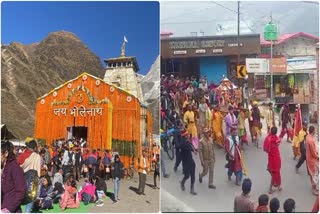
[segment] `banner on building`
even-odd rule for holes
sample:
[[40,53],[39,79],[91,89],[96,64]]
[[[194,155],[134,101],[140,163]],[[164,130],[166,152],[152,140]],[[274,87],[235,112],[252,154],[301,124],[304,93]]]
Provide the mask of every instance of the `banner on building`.
[[271,72],[276,73],[287,73],[287,61],[285,57],[280,57],[282,58],[274,58],[269,60],[270,62],[271,68]]
[[265,99],[269,96],[267,96],[268,94],[267,89],[256,89],[255,91],[255,95],[256,99],[262,100],[260,99]]
[[299,70],[312,69],[317,69],[316,58],[313,56],[307,56],[303,57],[296,57],[287,59],[288,72],[289,71]]
[[246,61],[246,68],[248,73],[265,73],[269,72],[268,64],[269,66],[269,64],[267,59],[251,58],[247,58]]

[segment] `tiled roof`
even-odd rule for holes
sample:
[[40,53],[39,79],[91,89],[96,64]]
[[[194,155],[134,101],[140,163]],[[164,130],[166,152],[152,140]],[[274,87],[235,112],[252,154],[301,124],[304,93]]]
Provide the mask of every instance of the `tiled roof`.
[[[300,32],[296,33],[286,34],[279,36],[278,40],[273,44],[277,45],[287,41],[290,39],[301,36],[304,37],[311,39],[313,39],[317,41],[319,41],[319,37],[314,36],[306,33]],[[269,45],[272,44],[268,41],[263,40],[265,39],[261,39],[261,45]]]

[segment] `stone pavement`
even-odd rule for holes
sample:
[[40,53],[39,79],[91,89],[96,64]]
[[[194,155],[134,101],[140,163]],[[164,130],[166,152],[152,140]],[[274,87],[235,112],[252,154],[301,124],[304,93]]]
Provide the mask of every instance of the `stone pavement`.
[[[159,206],[159,196],[160,192],[159,189],[154,189],[151,187],[153,184],[153,173],[147,176],[147,180],[145,190],[145,195],[139,195],[134,191],[138,188],[139,182],[138,173],[135,173],[134,178],[129,180],[125,179],[121,180],[120,185],[120,190],[119,195],[120,201],[114,205],[111,199],[106,199],[104,206],[100,207],[94,206],[89,207],[89,213],[124,213],[122,212],[131,213],[158,213],[160,209]],[[110,179],[107,183],[108,192],[113,192],[113,183]],[[159,187],[160,182],[158,179],[157,183]]]

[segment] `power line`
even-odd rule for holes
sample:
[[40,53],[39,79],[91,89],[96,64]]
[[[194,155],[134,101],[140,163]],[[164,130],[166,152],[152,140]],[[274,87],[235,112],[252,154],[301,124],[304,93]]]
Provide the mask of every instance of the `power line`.
[[213,3],[221,7],[223,7],[223,8],[235,13],[238,14],[238,12],[227,7],[226,7],[223,5],[219,3],[212,1],[210,2]]
[[224,20],[210,19],[212,20],[207,20],[195,21],[191,21],[175,22],[161,22],[161,26],[163,24],[182,24],[195,23],[199,23],[214,22],[230,22],[235,20]]

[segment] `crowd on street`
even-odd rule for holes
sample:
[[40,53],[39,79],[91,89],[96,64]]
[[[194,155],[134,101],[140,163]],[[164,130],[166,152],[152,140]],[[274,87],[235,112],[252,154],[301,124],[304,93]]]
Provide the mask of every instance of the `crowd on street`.
[[[119,191],[122,180],[128,176],[128,169],[125,167],[117,151],[88,149],[87,142],[83,139],[58,140],[50,146],[40,144],[35,139],[27,138],[24,147],[16,147],[9,141],[1,141],[1,182],[2,186],[1,193],[1,211],[5,213],[26,212],[41,212],[41,210],[49,210],[56,206],[60,207],[61,211],[68,209],[78,209],[81,201],[86,205],[92,203],[96,206],[104,206],[104,198],[110,198],[114,204],[119,203],[121,197],[127,197],[124,195],[120,196]],[[145,195],[144,191],[146,184],[147,174],[149,174],[152,165],[154,169],[154,189],[158,188],[156,183],[159,176],[160,161],[159,154],[154,154],[152,160],[148,157],[148,151],[144,149],[139,159],[138,167],[139,183],[137,194],[141,195]],[[108,191],[106,181],[112,180],[113,184],[113,193]],[[22,211],[22,205],[26,208]]]
[[[272,195],[275,191],[282,191],[281,174],[281,155],[279,145],[285,141],[292,145],[292,158],[298,161],[295,167],[297,174],[302,164],[306,163],[308,174],[310,178],[310,194],[318,195],[319,159],[315,135],[315,127],[302,120],[300,105],[296,106],[295,112],[290,112],[289,103],[284,103],[281,107],[277,121],[274,104],[269,102],[267,113],[263,114],[257,101],[249,97],[246,91],[246,83],[240,88],[241,95],[239,99],[232,87],[224,91],[217,85],[208,82],[206,77],[197,78],[193,77],[180,77],[172,75],[161,75],[161,126],[162,136],[171,135],[173,140],[169,141],[162,137],[162,149],[166,151],[171,143],[175,146],[175,157],[174,172],[182,164],[184,176],[180,182],[181,191],[186,191],[185,183],[190,177],[190,192],[193,196],[198,194],[194,185],[197,178],[201,184],[205,176],[209,173],[208,188],[213,190],[217,188],[214,184],[215,148],[222,148],[225,154],[227,174],[226,178],[231,182],[233,174],[235,178],[234,184],[242,187],[243,193],[234,199],[234,212],[277,212],[281,206],[279,201],[275,196],[269,201],[269,195],[261,195],[258,200],[260,205],[256,208],[249,196],[251,189],[251,179],[242,179],[247,172],[244,159],[245,147],[253,145],[268,157],[268,170],[270,174],[270,184],[268,194]],[[296,204],[293,198],[288,198],[283,205],[283,211],[288,212],[294,212]],[[262,140],[262,130],[264,126],[267,131],[267,136]],[[203,171],[199,175],[195,175],[196,167],[201,167]],[[312,211],[318,211],[319,202],[317,197],[315,205]],[[197,166],[194,158],[199,158],[201,165]]]

